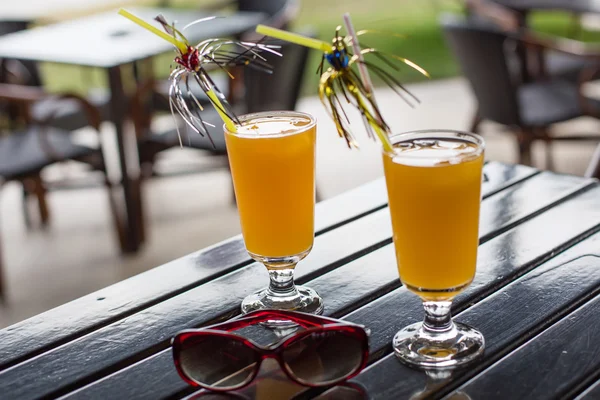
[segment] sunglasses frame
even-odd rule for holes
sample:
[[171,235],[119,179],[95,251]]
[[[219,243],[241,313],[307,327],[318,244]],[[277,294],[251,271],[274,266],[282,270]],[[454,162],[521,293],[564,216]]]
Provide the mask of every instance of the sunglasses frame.
[[[242,389],[250,384],[256,377],[264,360],[271,357],[276,360],[287,377],[291,380],[303,386],[310,387],[325,387],[335,385],[352,378],[362,371],[367,364],[369,356],[369,346],[368,331],[363,326],[330,318],[303,313],[275,310],[260,310],[223,323],[212,325],[205,328],[181,331],[172,340],[172,347],[173,357],[177,371],[183,380],[191,385],[217,392],[225,392]],[[336,380],[318,384],[306,382],[299,378],[287,367],[283,358],[283,352],[293,344],[315,333],[324,333],[326,332],[342,332],[359,340],[362,347],[361,352],[362,358],[360,364],[350,373]],[[180,358],[183,348],[183,343],[190,338],[196,338],[201,336],[224,337],[241,343],[254,351],[256,358],[256,365],[251,375],[239,385],[222,388],[206,385],[191,378],[183,369]],[[230,332],[235,330],[272,320],[290,320],[307,329],[296,333],[284,340],[267,347],[261,346],[251,340]]]

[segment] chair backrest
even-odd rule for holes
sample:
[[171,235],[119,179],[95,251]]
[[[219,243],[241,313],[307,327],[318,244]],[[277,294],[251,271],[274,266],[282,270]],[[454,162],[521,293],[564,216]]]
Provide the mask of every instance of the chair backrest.
[[[274,42],[282,47],[278,50],[284,55],[280,57],[272,54],[264,54],[266,59],[274,68],[273,74],[269,74],[246,67],[244,71],[245,93],[245,102],[247,106],[247,112],[256,112],[274,110],[294,110],[299,96],[310,50],[305,47],[283,42],[284,43]],[[301,32],[304,36],[316,37],[312,30],[306,29]]]
[[[243,11],[263,12],[268,17],[260,23],[262,24],[281,29],[288,30],[290,24],[297,16],[300,8],[299,5],[299,0],[237,0],[238,6],[238,10]],[[252,30],[244,33],[240,36],[245,40],[256,40],[261,37]]]
[[464,75],[470,84],[478,102],[480,116],[484,119],[488,119],[506,125],[520,125],[520,119],[518,103],[515,85],[511,78],[506,51],[506,47],[508,39],[507,35],[489,24],[478,23],[474,20],[467,20],[459,16],[444,14],[440,20],[446,41],[457,59]]
[[238,6],[238,10],[243,11],[252,11],[265,13],[271,18],[296,8],[299,7],[298,0],[237,0]]
[[282,10],[289,1],[287,0],[237,0],[238,6],[239,11],[256,11],[263,12],[271,16],[275,15]]
[[[32,86],[42,86],[41,76],[36,62],[29,61],[0,60],[0,83],[12,83],[7,71],[8,63],[14,62],[18,67],[18,71],[15,71],[21,73],[23,79],[20,83]],[[27,24],[22,22],[0,21],[0,36],[16,32],[27,29]]]

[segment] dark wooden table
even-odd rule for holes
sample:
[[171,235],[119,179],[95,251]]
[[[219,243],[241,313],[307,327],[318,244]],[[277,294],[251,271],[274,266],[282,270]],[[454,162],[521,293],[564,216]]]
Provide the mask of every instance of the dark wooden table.
[[[416,296],[408,292],[399,282],[392,246],[390,222],[383,179],[376,181],[317,205],[315,246],[310,256],[297,267],[297,280],[318,290],[325,300],[325,314],[366,325],[371,329],[371,365],[353,381],[364,387],[372,399],[439,398],[454,393],[462,399],[501,399],[600,398],[600,195],[600,185],[596,181],[492,162],[486,165],[480,231],[480,246],[476,279],[454,302],[455,319],[474,325],[484,333],[487,345],[484,357],[466,369],[454,372],[451,376],[430,376],[402,365],[391,353],[391,338],[400,328],[423,318],[422,306]],[[169,340],[179,330],[206,325],[238,315],[242,297],[264,286],[268,280],[265,268],[249,259],[239,236],[212,247],[174,261],[0,331],[0,397],[8,399],[64,398],[75,399],[177,399],[192,395],[195,391],[179,378],[172,363]],[[273,391],[263,398],[277,399]],[[256,386],[245,392],[256,393]]]
[[[134,133],[125,129],[127,107],[124,80],[134,78],[122,76],[121,66],[149,58],[173,50],[173,46],[113,11],[27,30],[0,37],[0,58],[59,63],[101,68],[106,71],[111,95],[110,105],[111,119],[116,129],[120,165],[123,179],[126,221],[126,242],[125,251],[136,251],[143,240],[144,230],[141,212],[141,196]],[[153,19],[157,14],[163,14],[168,21],[177,21],[177,26],[182,28],[190,22],[212,15],[227,16],[195,25],[184,31],[188,39],[192,44],[211,37],[227,37],[247,31],[255,26],[263,20],[265,14],[253,12],[237,12],[228,14],[210,13],[199,11],[150,8],[130,8],[133,13],[161,28]]]

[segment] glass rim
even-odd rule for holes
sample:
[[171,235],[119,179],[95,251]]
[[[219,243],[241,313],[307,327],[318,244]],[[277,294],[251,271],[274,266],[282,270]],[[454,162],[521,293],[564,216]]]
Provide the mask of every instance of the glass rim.
[[[427,138],[428,136],[432,139],[453,138],[463,139],[467,138],[471,139],[470,142],[477,145],[477,151],[469,155],[473,157],[478,157],[485,151],[485,140],[479,135],[471,132],[449,129],[425,129],[423,130],[417,130],[395,133],[388,136],[393,146],[402,141],[418,138]],[[383,148],[382,151],[385,154],[394,158],[398,157],[402,157],[402,154],[392,152]],[[440,156],[427,156],[419,158],[431,159],[438,158]],[[402,140],[397,140],[398,138],[402,138]]]
[[223,129],[226,134],[234,135],[246,138],[254,138],[256,139],[268,137],[270,138],[291,136],[297,134],[302,133],[309,130],[315,126],[317,121],[315,117],[308,113],[290,110],[291,111],[283,110],[278,110],[276,111],[264,111],[245,114],[238,117],[238,119],[242,124],[247,121],[254,118],[275,117],[279,116],[284,117],[302,117],[308,119],[310,122],[306,125],[297,128],[290,132],[283,133],[279,132],[255,134],[232,132],[227,128],[226,124],[223,124]]

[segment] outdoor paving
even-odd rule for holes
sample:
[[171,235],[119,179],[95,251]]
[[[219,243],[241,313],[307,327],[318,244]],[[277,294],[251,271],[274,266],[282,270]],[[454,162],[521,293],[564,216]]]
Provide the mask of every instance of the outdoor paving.
[[[110,223],[106,194],[102,188],[54,192],[49,195],[49,204],[52,215],[51,225],[46,229],[27,230],[24,224],[19,186],[8,183],[0,193],[0,224],[8,297],[7,303],[0,307],[0,327],[8,325],[227,238],[240,232],[237,213],[231,202],[231,184],[227,172],[214,172],[208,174],[149,180],[144,186],[145,208],[147,215],[148,239],[142,250],[134,256],[120,256]],[[359,151],[349,151],[338,136],[317,97],[301,99],[298,109],[315,115],[318,120],[317,181],[321,198],[328,198],[381,176],[382,170],[378,144],[369,141],[363,133],[362,124],[357,114],[350,117],[362,147]],[[395,131],[435,128],[467,129],[473,112],[474,102],[466,82],[460,78],[409,85],[409,87],[423,102],[417,109],[410,109],[389,90],[377,90],[378,101],[386,118]],[[555,146],[556,170],[567,173],[582,174],[593,151],[593,145],[565,144]],[[483,130],[487,145],[487,159],[508,162],[515,162],[514,147],[510,135],[492,124],[485,124]],[[564,132],[598,132],[599,122],[587,118],[559,127]],[[197,152],[175,149],[167,156],[179,160],[199,157]],[[538,166],[544,167],[544,148],[535,147],[534,158]],[[203,156],[201,162],[210,162]]]

